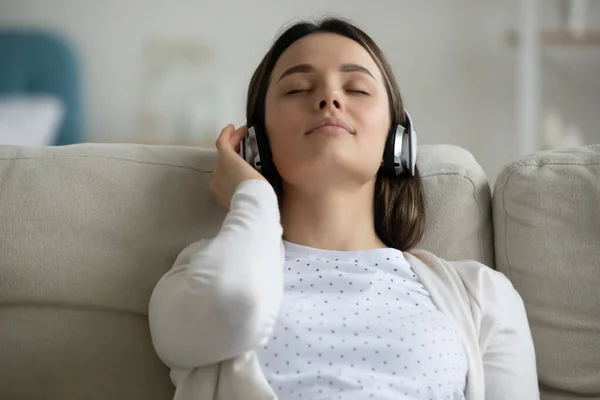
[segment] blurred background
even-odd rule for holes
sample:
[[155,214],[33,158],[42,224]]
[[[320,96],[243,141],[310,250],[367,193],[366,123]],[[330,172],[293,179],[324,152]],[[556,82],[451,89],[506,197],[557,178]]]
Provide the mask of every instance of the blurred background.
[[202,1],[198,0],[0,0],[0,144],[59,145],[87,142],[119,142],[211,146],[222,127],[232,121],[236,126],[245,123],[245,95],[251,74],[281,28],[298,19],[333,15],[348,18],[369,33],[384,51],[393,66],[407,109],[411,112],[421,144],[454,143],[472,152],[492,180],[509,159],[534,151],[600,142],[600,0],[515,0],[493,1],[323,0],[317,1],[245,0]]

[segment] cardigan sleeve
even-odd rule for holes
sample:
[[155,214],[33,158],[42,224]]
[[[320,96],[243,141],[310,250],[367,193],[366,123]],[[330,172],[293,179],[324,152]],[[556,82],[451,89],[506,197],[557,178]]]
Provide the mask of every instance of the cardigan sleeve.
[[171,368],[195,368],[215,363],[241,355],[266,343],[275,325],[283,294],[283,265],[284,261],[282,235],[277,198],[273,189],[266,181],[250,180],[240,184],[233,196],[230,209],[217,235],[212,239],[194,243],[182,251],[171,270],[162,277],[154,288],[149,305],[149,320],[152,342],[159,357]]
[[522,299],[506,276],[501,273],[488,268],[482,276],[482,285],[481,292],[483,297],[480,345],[482,352],[485,386],[485,400],[535,400],[540,398],[537,376],[536,361],[534,346],[526,312]]

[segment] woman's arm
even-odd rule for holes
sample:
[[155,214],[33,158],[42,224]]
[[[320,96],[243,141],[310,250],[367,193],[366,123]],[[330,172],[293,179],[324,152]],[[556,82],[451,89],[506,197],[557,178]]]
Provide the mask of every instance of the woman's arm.
[[213,239],[196,243],[185,249],[178,257],[173,268],[159,280],[151,296],[149,307],[149,320],[152,339],[157,354],[170,368],[190,368],[203,366],[237,356],[265,344],[275,324],[283,293],[283,259],[282,230],[276,194],[270,184],[262,180],[246,180],[238,186],[231,200],[231,209],[227,215],[217,236]]
[[524,305],[522,300],[510,281],[502,273],[491,271],[487,278],[491,280],[485,286],[485,294],[486,299],[482,327],[482,340],[481,344],[483,359],[485,386],[485,400],[534,400],[539,399],[539,393],[534,346]]

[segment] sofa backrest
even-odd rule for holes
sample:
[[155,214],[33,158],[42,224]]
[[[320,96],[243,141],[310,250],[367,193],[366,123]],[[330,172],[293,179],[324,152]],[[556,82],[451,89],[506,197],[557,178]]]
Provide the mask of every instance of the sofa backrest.
[[[38,148],[0,147],[0,398],[119,400],[172,399],[173,389],[167,369],[155,355],[148,330],[147,311],[149,297],[158,279],[170,269],[178,253],[191,242],[215,235],[225,214],[212,199],[207,190],[215,160],[215,151],[196,148],[115,144],[82,144],[70,146]],[[428,217],[426,236],[419,246],[447,258],[472,258],[489,263],[493,263],[492,230],[490,219],[490,188],[480,167],[466,150],[451,146],[423,146],[419,154],[419,166],[423,178]]]
[[542,152],[513,161],[502,171],[495,184],[493,206],[496,260],[497,269],[507,275],[524,300],[535,344],[542,400],[600,399],[600,144],[566,150]]
[[425,235],[417,247],[430,251],[439,257],[449,260],[469,259],[479,261],[494,269],[493,232],[491,202],[491,192],[487,177],[479,164],[469,152],[457,146],[445,145],[421,146],[418,161],[421,175],[426,206],[426,222]]

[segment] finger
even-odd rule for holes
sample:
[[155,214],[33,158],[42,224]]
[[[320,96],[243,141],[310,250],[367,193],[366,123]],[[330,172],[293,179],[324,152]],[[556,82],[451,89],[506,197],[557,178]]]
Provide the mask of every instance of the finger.
[[226,150],[227,147],[231,147],[230,140],[231,142],[231,136],[234,134],[235,130],[233,125],[232,124],[228,124],[228,125],[224,127],[216,141],[215,145],[218,151]]

